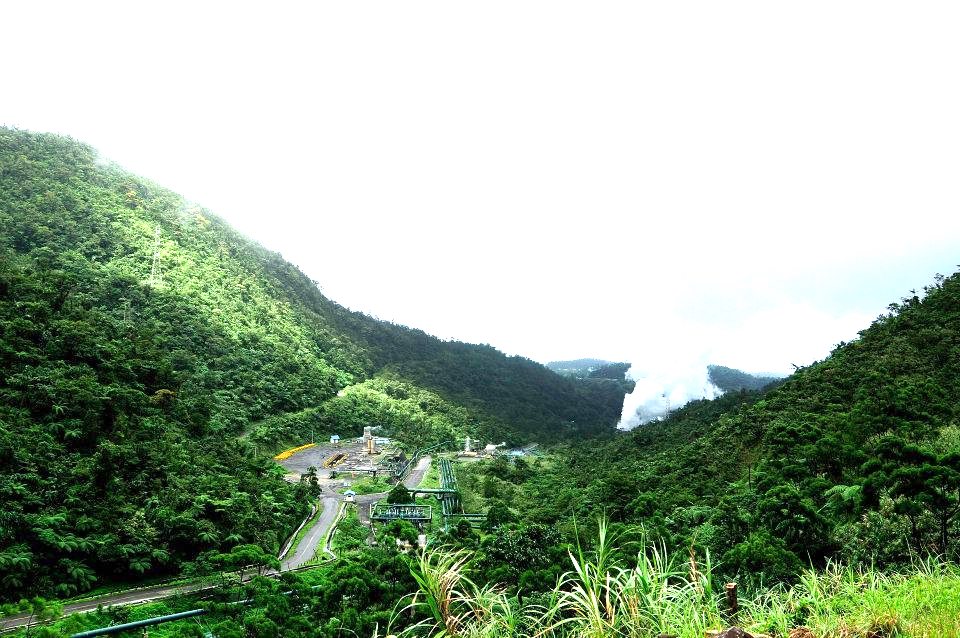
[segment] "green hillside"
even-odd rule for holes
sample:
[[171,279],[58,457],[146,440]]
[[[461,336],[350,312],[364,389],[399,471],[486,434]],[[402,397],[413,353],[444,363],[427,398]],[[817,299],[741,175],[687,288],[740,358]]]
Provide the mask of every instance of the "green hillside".
[[277,255],[240,236],[218,218],[169,191],[102,161],[91,148],[66,138],[0,128],[0,496],[4,504],[0,527],[0,599],[34,593],[67,595],[88,589],[95,581],[180,571],[200,553],[250,541],[273,550],[304,513],[306,487],[292,487],[279,479],[265,453],[287,443],[300,443],[309,431],[355,433],[363,425],[378,424],[413,446],[461,436],[512,442],[582,436],[609,431],[618,419],[623,395],[621,388],[563,378],[530,360],[502,355],[492,347],[440,341],[422,332],[353,313],[322,296],[315,283]]
[[663,422],[648,424],[611,441],[588,448],[571,445],[564,454],[564,460],[522,483],[512,506],[527,521],[561,526],[605,512],[616,523],[640,523],[678,549],[693,545],[701,551],[708,549],[726,574],[743,579],[790,580],[804,564],[822,565],[831,558],[856,565],[905,566],[918,556],[935,555],[956,559],[960,554],[960,276],[954,274],[895,304],[852,342],[839,345],[827,359],[798,371],[779,385],[763,392],[731,392],[716,400],[692,402]]
[[592,371],[612,363],[608,361],[594,358],[583,358],[574,360],[552,361],[545,364],[547,368],[565,376],[586,376]]
[[707,365],[708,375],[711,382],[725,392],[745,390],[759,390],[780,381],[782,377],[756,375],[744,372],[740,370],[720,365]]
[[[276,255],[238,235],[219,219],[174,194],[99,160],[93,150],[67,138],[0,129],[0,527],[0,600],[35,594],[67,596],[102,583],[190,571],[203,554],[251,542],[272,551],[304,515],[310,486],[284,483],[266,453],[315,433],[354,433],[374,423],[415,446],[465,435],[497,442],[556,441],[543,457],[463,464],[457,470],[465,504],[492,515],[482,536],[462,529],[440,539],[475,553],[476,582],[504,582],[527,598],[551,591],[569,559],[565,549],[578,537],[589,547],[593,520],[603,515],[620,538],[617,559],[629,565],[641,543],[662,537],[668,549],[712,558],[716,575],[742,583],[795,582],[805,565],[821,568],[830,561],[895,570],[930,554],[956,561],[960,550],[960,274],[937,279],[921,296],[912,294],[827,358],[761,390],[731,391],[715,401],[695,401],[660,421],[617,436],[610,432],[622,405],[625,364],[607,364],[582,379],[562,376],[528,359],[505,356],[489,346],[450,342],[350,311],[323,297],[314,282]],[[369,600],[383,615],[394,599]],[[370,618],[353,626],[372,633]],[[733,384],[739,371],[720,370]]]

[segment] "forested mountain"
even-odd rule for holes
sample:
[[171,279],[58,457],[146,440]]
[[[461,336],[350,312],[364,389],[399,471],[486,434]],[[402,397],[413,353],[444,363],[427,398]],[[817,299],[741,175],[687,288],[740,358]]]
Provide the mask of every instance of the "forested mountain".
[[627,373],[631,367],[631,364],[627,362],[620,362],[616,363],[607,363],[591,370],[587,375],[588,378],[625,380]]
[[725,392],[745,390],[759,390],[779,381],[782,377],[767,376],[750,374],[737,369],[719,365],[708,365],[708,377],[711,382]]
[[592,371],[611,363],[611,362],[604,360],[592,358],[581,358],[581,359],[558,361],[552,361],[545,364],[548,368],[559,374],[566,376],[586,376]]
[[593,391],[608,393],[612,396],[630,393],[635,389],[635,382],[625,376],[632,364],[623,362],[609,362],[597,359],[577,359],[579,360],[549,362],[545,365],[558,374],[572,379],[593,381]]
[[[464,466],[462,484],[473,511],[491,511],[489,535],[461,540],[478,551],[479,581],[508,580],[533,593],[550,589],[582,522],[606,514],[630,546],[633,523],[675,548],[709,550],[723,573],[747,579],[792,580],[802,564],[838,558],[854,564],[903,565],[918,553],[957,558],[960,548],[960,275],[937,279],[922,295],[911,295],[826,359],[761,390],[730,391],[718,400],[693,402],[661,421],[581,446],[574,442],[586,435],[610,431],[620,415],[626,365],[596,361],[583,379],[563,377],[540,365],[484,346],[442,341],[416,330],[375,320],[330,302],[297,268],[237,234],[220,220],[176,195],[99,160],[92,149],[66,138],[0,129],[0,536],[0,598],[74,594],[102,581],[189,570],[198,555],[252,542],[272,551],[304,513],[308,487],[284,484],[266,453],[313,431],[347,433],[375,423],[417,445],[468,433],[477,440],[566,440],[543,461],[507,460]],[[712,371],[739,384],[737,370]]]
[[[629,391],[632,391],[632,382],[626,377],[632,365],[626,362],[613,362],[597,359],[579,359],[567,361],[555,361],[547,363],[546,367],[561,375],[574,378],[609,379],[628,382]],[[707,365],[709,381],[725,392],[744,390],[759,390],[782,379],[780,377],[757,375],[720,365]]]
[[219,219],[173,193],[100,160],[91,148],[66,138],[0,128],[0,499],[0,599],[34,593],[67,595],[89,588],[94,580],[180,570],[201,552],[252,541],[272,551],[305,511],[304,493],[280,480],[265,453],[284,442],[301,442],[308,431],[349,433],[375,423],[415,445],[469,433],[475,439],[517,442],[609,431],[619,417],[623,393],[618,386],[565,379],[530,360],[506,356],[488,346],[441,341],[417,330],[382,322],[348,310],[323,297],[315,283],[277,255],[240,236]]
[[826,360],[797,371],[780,384],[761,392],[731,392],[716,400],[692,402],[664,421],[642,426],[614,440],[585,448],[575,445],[564,453],[565,461],[526,479],[512,505],[530,521],[563,527],[605,512],[619,523],[643,523],[649,533],[666,538],[675,547],[709,549],[724,571],[742,579],[790,580],[803,564],[821,565],[830,557],[854,564],[885,566],[908,564],[913,556],[933,554],[955,559],[960,552],[960,273],[947,278],[938,276],[924,296],[912,295],[893,305],[853,342],[839,345]]

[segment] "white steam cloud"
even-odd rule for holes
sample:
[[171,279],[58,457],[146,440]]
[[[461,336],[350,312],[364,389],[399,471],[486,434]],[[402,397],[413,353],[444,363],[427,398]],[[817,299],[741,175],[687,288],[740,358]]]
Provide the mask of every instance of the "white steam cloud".
[[[708,367],[716,353],[709,343],[712,339],[702,327],[677,322],[674,326],[661,326],[656,330],[645,333],[646,340],[627,374],[636,384],[634,391],[625,396],[621,420],[617,427],[622,430],[629,430],[646,423],[664,418],[668,412],[679,408],[692,400],[719,397],[723,392],[708,379]],[[682,335],[679,339],[669,335]]]
[[671,362],[661,362],[657,365],[633,365],[626,375],[637,383],[633,392],[625,397],[621,420],[617,428],[623,430],[629,430],[646,423],[664,418],[668,412],[683,406],[691,400],[702,399],[712,399],[721,395],[722,391],[709,380],[708,375],[707,363],[702,361],[682,363],[675,360]]
[[750,309],[743,317],[732,313],[730,303],[704,296],[689,314],[710,318],[685,320],[664,314],[641,317],[644,323],[637,322],[638,334],[630,349],[635,353],[627,360],[634,363],[626,375],[636,382],[635,390],[624,398],[622,414],[618,429],[629,430],[658,419],[694,400],[717,398],[724,393],[709,380],[708,364],[717,364],[739,369],[752,374],[787,375],[795,365],[807,365],[825,357],[839,341],[855,339],[858,331],[868,326],[871,318],[861,313],[832,314],[809,305],[785,300]]

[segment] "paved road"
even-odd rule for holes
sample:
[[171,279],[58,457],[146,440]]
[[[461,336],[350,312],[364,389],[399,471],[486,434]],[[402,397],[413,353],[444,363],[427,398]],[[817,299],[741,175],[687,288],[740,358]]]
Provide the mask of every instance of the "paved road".
[[283,571],[299,567],[312,559],[317,552],[317,548],[324,542],[327,532],[336,519],[342,497],[338,498],[340,494],[335,496],[325,496],[322,501],[323,509],[317,521],[304,535],[295,549],[281,563],[281,570]]
[[[189,584],[187,585],[163,585],[99,597],[88,601],[64,605],[63,616],[92,611],[100,606],[104,607],[135,604],[203,590],[217,586],[208,584]],[[312,559],[327,533],[336,520],[340,504],[345,497],[331,490],[323,493],[323,512],[315,524],[307,531],[294,551],[281,562],[281,571],[297,568]],[[403,482],[408,487],[417,487],[430,467],[431,457],[423,457]],[[23,614],[0,619],[0,631],[26,625],[30,619],[30,615]],[[357,496],[358,507],[362,510],[365,505],[368,513],[370,504],[385,497],[386,493]]]
[[409,488],[418,487],[429,469],[431,462],[431,456],[425,456],[419,460],[417,464],[404,481],[405,486]]
[[[312,559],[318,552],[330,528],[336,520],[340,504],[346,497],[331,490],[324,493],[323,502],[323,511],[319,519],[307,532],[302,538],[294,552],[282,561],[281,569],[286,570],[301,566]],[[369,521],[369,514],[372,504],[384,498],[387,493],[374,493],[366,495],[359,495],[354,498],[359,511],[359,519],[366,525]],[[429,469],[431,462],[431,457],[427,456],[420,459],[417,464],[404,480],[404,484],[409,488],[417,487]]]
[[[201,591],[205,589],[216,587],[216,585],[204,584],[147,587],[138,590],[95,598],[88,601],[63,605],[63,616],[92,611],[101,606],[111,606],[128,605],[145,602],[182,594]],[[32,617],[28,614],[0,618],[0,631],[5,631],[12,628],[26,625]]]

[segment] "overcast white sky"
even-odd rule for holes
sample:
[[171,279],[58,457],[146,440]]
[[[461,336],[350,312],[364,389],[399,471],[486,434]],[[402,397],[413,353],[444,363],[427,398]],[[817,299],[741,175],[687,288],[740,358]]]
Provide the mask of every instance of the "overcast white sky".
[[298,264],[332,298],[351,307],[443,336],[488,344],[539,360],[588,356],[636,361],[674,351],[754,371],[780,371],[821,358],[840,340],[848,340],[895,300],[960,264],[960,19],[957,2],[481,2],[206,3],[3,3],[2,9],[0,124],[65,133],[98,147],[103,155],[210,208],[250,236]]

